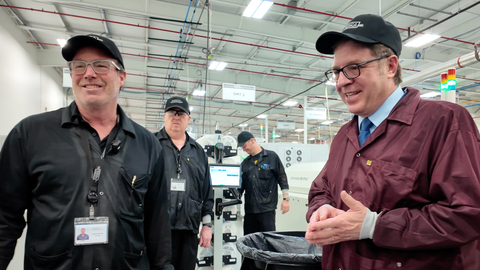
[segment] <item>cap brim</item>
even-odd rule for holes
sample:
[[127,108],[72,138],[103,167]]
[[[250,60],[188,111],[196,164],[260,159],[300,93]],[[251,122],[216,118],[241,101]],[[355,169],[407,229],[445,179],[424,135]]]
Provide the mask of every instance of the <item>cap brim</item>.
[[334,46],[338,43],[340,39],[344,38],[353,40],[364,43],[370,43],[374,44],[380,42],[361,36],[347,33],[335,32],[327,32],[323,34],[317,39],[316,46],[317,51],[318,51],[323,54],[334,54]]
[[244,143],[239,143],[238,142],[237,147],[241,147],[247,142],[242,142]]
[[186,110],[183,108],[176,106],[170,106],[165,108],[165,112],[173,108],[177,108],[180,109],[190,115],[190,112]]

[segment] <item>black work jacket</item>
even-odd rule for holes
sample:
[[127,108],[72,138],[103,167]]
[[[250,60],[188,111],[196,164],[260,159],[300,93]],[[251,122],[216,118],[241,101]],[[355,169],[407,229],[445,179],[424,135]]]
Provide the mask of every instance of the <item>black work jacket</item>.
[[[119,106],[117,110],[120,119],[118,132],[116,138],[121,141],[121,147],[117,154],[110,150],[105,156],[98,185],[98,202],[95,206],[95,216],[108,217],[108,244],[75,246],[74,219],[78,217],[89,217],[90,203],[86,200],[91,183],[91,172],[88,172],[86,154],[81,145],[81,130],[87,125],[82,119],[74,101],[70,106],[54,111],[31,116],[24,119],[12,129],[5,142],[0,155],[0,269],[4,269],[12,258],[16,242],[25,227],[24,212],[27,208],[28,227],[25,246],[25,269],[45,270],[58,269],[90,270],[96,268],[105,270],[116,269],[124,270],[173,269],[168,263],[171,253],[171,240],[170,225],[168,221],[168,198],[166,182],[162,178],[164,167],[162,150],[158,141],[150,132],[129,119]],[[92,132],[87,132],[91,155],[94,163],[98,163],[102,152],[94,136],[99,136]]]
[[251,155],[249,156],[241,163],[242,181],[240,191],[242,195],[245,190],[245,213],[262,213],[274,210],[276,209],[278,201],[278,192],[277,183],[282,190],[289,189],[288,183],[285,171],[280,159],[276,153],[272,151],[263,149],[263,147],[256,165]]
[[[165,176],[170,187],[172,178],[175,179],[178,177],[186,180],[185,191],[171,191],[169,187],[171,199],[170,200],[171,225],[173,230],[189,230],[198,233],[200,224],[202,217],[209,215],[213,217],[213,190],[211,184],[210,174],[208,160],[204,150],[198,143],[186,134],[186,142],[183,148],[179,151],[173,143],[163,127],[159,132],[155,133],[161,144],[164,150]],[[178,163],[180,166],[181,172],[178,176],[177,171]]]

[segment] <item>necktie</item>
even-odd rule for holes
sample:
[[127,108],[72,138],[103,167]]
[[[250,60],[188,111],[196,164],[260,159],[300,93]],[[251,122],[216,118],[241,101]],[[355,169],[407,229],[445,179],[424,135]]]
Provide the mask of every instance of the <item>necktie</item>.
[[359,143],[361,147],[370,134],[370,128],[372,127],[373,123],[367,118],[365,118],[362,122],[360,127],[359,138]]

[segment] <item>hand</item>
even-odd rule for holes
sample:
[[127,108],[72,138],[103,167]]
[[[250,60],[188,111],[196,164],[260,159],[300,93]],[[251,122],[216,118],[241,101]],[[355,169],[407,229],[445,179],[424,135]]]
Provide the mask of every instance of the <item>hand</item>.
[[311,224],[315,223],[319,221],[323,221],[327,219],[335,217],[344,213],[345,213],[345,211],[340,209],[337,209],[329,205],[323,205],[325,206],[321,206],[318,210],[314,212],[310,218],[309,224]]
[[288,212],[290,208],[290,205],[288,201],[284,200],[283,200],[281,204],[281,208],[282,214],[284,214]]
[[364,218],[367,212],[367,208],[362,204],[344,191],[340,193],[342,201],[350,208],[347,212],[329,206],[323,206],[313,214],[310,220],[305,237],[310,244],[315,244],[318,246],[333,244],[345,241],[355,240],[359,240],[360,233]]
[[202,228],[200,234],[200,238],[199,245],[203,247],[207,248],[211,246],[212,233],[212,229],[210,227],[206,226],[202,226]]

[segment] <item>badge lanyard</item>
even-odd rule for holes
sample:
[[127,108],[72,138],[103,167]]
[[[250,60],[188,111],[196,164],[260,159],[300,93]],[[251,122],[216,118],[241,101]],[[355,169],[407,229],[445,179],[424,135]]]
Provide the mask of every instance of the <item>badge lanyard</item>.
[[182,174],[181,166],[181,162],[182,152],[180,151],[179,150],[177,155],[177,151],[176,153],[175,148],[173,148],[172,151],[174,152],[176,164],[177,164],[177,171],[176,169],[177,175],[177,179],[181,178],[180,177],[181,172]]
[[[112,148],[112,142],[116,136],[119,128],[117,123],[108,136],[106,145],[100,158],[100,161],[95,164],[95,167],[92,166],[92,157],[88,140],[89,136],[89,132],[84,128],[81,129],[81,145],[86,154],[87,158],[87,169],[90,176],[91,174],[91,182],[88,194],[86,199],[91,203],[89,214],[89,218],[92,219],[94,218],[94,206],[98,201],[98,182],[100,178],[101,173],[101,169],[104,162],[105,156]],[[107,147],[109,149],[107,152]]]
[[186,179],[182,179],[180,178],[182,171],[181,167],[182,153],[181,151],[176,152],[176,148],[172,148],[173,153],[174,152],[176,164],[177,166],[176,172],[177,174],[177,178],[171,178],[171,182],[170,189],[172,191],[178,191],[185,192],[186,190],[186,183],[187,185]]

